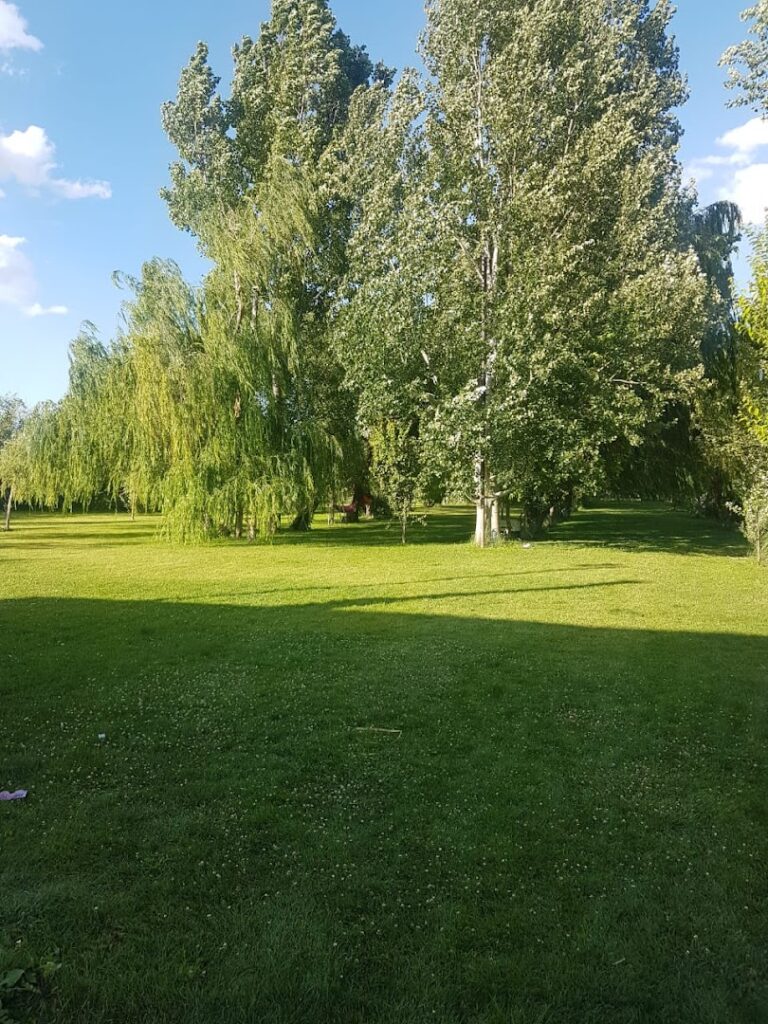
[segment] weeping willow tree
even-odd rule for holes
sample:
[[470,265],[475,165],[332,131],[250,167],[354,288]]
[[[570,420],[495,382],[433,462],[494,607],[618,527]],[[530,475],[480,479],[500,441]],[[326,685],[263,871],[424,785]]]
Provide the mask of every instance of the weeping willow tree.
[[163,121],[178,154],[165,195],[173,223],[195,235],[212,268],[199,288],[188,286],[175,264],[158,260],[147,262],[139,278],[118,278],[130,291],[118,337],[106,347],[88,330],[73,344],[69,392],[58,406],[37,415],[17,447],[15,473],[30,501],[70,508],[101,495],[133,509],[162,510],[167,534],[185,540],[225,532],[269,535],[286,513],[296,528],[308,528],[318,503],[330,502],[349,485],[362,459],[363,446],[356,429],[354,397],[340,391],[342,372],[328,340],[331,303],[345,264],[350,215],[348,205],[331,189],[329,171],[354,92],[389,77],[338,29],[325,0],[274,0],[272,15],[255,41],[246,36],[236,48],[232,96],[223,99],[202,43],[182,73],[176,100],[164,106]]
[[[198,307],[171,325],[146,316],[148,295],[145,287],[129,311],[136,378],[138,449],[157,454],[138,468],[137,479],[152,482],[171,534],[185,539],[224,529],[240,537],[246,528],[251,536],[273,532],[282,513],[305,525],[316,505],[331,489],[342,449],[327,411],[331,404],[326,388],[333,382],[324,347],[323,329],[305,279],[317,245],[318,203],[303,170],[278,157],[258,190],[243,198],[237,206],[205,226],[208,253],[215,263],[197,298]],[[163,377],[161,401],[156,398],[158,373]],[[173,358],[169,359],[168,338],[175,338]]]
[[12,502],[54,508],[60,505],[65,484],[63,469],[66,453],[61,427],[60,406],[50,401],[35,406],[25,419],[22,429],[11,438],[0,450],[0,477],[10,488],[8,511]]
[[10,520],[14,497],[12,485],[9,479],[3,477],[3,450],[18,433],[21,428],[26,410],[22,401],[17,396],[9,394],[0,396],[0,496],[4,497],[4,516],[3,525],[6,532],[10,529]]
[[374,68],[364,48],[354,46],[336,25],[326,0],[273,0],[271,17],[255,40],[247,36],[235,48],[232,94],[223,100],[202,43],[183,72],[176,100],[164,106],[164,124],[180,158],[171,168],[171,186],[163,191],[173,222],[194,234],[214,268],[202,286],[201,349],[194,376],[196,428],[185,431],[195,441],[179,453],[165,479],[163,502],[171,531],[185,536],[201,524],[228,523],[236,534],[272,531],[281,512],[291,514],[295,528],[308,528],[316,507],[350,485],[363,448],[355,427],[354,397],[340,391],[342,372],[329,343],[330,310],[346,260],[350,210],[330,184],[337,143],[346,123],[353,94],[392,76],[385,68]]

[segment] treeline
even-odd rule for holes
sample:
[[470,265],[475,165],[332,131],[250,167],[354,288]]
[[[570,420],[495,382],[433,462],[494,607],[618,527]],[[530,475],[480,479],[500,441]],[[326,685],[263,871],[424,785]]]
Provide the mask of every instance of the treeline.
[[231,95],[222,98],[203,43],[182,73],[177,99],[163,107],[163,125],[179,156],[164,194],[174,224],[193,234],[212,268],[199,287],[190,287],[173,264],[153,259],[136,279],[119,279],[130,291],[118,336],[106,346],[88,328],[72,345],[69,393],[58,403],[38,406],[0,452],[0,477],[18,501],[65,508],[104,496],[134,510],[160,510],[170,536],[187,540],[227,530],[237,536],[272,533],[286,514],[296,528],[307,528],[317,510],[368,492],[379,494],[405,527],[416,502],[460,495],[477,503],[477,544],[499,536],[501,511],[511,503],[523,507],[524,528],[533,533],[589,492],[672,498],[754,520],[765,475],[765,261],[758,246],[755,289],[736,327],[729,262],[740,231],[738,210],[723,202],[702,212],[680,177],[678,108],[687,98],[665,0],[429,0],[421,51],[425,70],[396,76],[338,29],[325,0],[274,0],[271,20],[235,47]]

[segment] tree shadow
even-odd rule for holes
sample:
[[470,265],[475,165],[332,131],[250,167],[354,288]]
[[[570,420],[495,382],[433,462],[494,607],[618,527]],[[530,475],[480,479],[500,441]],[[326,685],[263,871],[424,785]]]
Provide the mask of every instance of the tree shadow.
[[[295,544],[311,538],[312,542],[327,546],[356,547],[402,546],[400,522],[383,518],[367,520],[363,519],[356,524],[344,524],[338,521],[331,528],[326,528],[321,516],[317,516],[318,528],[305,533],[297,533],[282,529],[279,535],[279,543]],[[428,545],[452,545],[469,543],[474,533],[474,512],[466,507],[456,506],[437,506],[426,511],[423,522],[418,521],[409,526],[407,533],[407,545],[418,547]]]
[[572,519],[557,526],[551,533],[551,539],[587,546],[596,546],[626,550],[667,552],[672,553],[739,557],[748,555],[748,545],[735,528],[730,528],[712,519],[698,517],[663,504],[631,502],[621,502],[598,507],[581,509]]
[[[620,563],[610,562],[536,569],[504,573],[482,572],[482,581],[497,580],[515,581],[521,578],[603,571],[624,568]],[[478,573],[470,575],[441,576],[437,577],[423,576],[401,580],[388,580],[386,586],[388,590],[417,585],[424,586],[440,583],[458,583],[470,580],[474,582],[478,581]],[[242,601],[245,597],[258,598],[286,593],[286,586],[270,588],[271,589],[256,589],[246,593],[242,591],[212,592],[206,596],[212,601]],[[302,587],[291,585],[290,594],[336,592],[340,589],[338,584],[330,585],[314,584]],[[373,583],[355,584],[347,583],[344,590],[351,592],[379,590],[381,584]],[[481,593],[501,595],[512,591],[500,588],[493,591],[476,592],[470,591],[459,592],[453,596],[476,596]],[[427,595],[416,600],[427,599],[434,595]],[[619,581],[641,584],[642,581]],[[598,586],[601,584],[591,584],[588,586]],[[530,588],[535,590],[543,588]]]
[[[631,502],[618,502],[595,508],[580,509],[572,518],[541,537],[536,543],[566,542],[587,547],[602,547],[610,549],[740,557],[748,555],[748,546],[739,533],[712,520],[694,516],[662,504]],[[15,518],[15,528],[10,535],[13,547],[31,550],[77,545],[91,541],[105,547],[129,546],[161,538],[158,516],[151,517],[151,526],[143,516],[132,522],[127,514],[103,519],[98,530],[64,520],[59,527],[51,516],[24,512]],[[275,538],[257,543],[285,546],[357,548],[401,547],[399,525],[386,520],[364,520],[357,524],[326,526],[318,516],[317,528],[299,534],[283,527]],[[474,511],[465,507],[434,507],[426,513],[424,522],[412,526],[408,533],[408,546],[417,547],[470,544],[474,531]],[[210,542],[225,547],[245,546],[248,542],[222,538]],[[0,553],[3,549],[3,536],[0,532]]]
[[573,1021],[660,1024],[758,1021],[766,1003],[766,718],[767,636],[596,628],[417,612],[412,605],[427,594],[401,601],[388,595],[270,606],[49,599],[0,600],[0,760],[3,784],[31,790],[25,805],[1,805],[0,916],[0,968],[24,958],[39,962],[61,947],[60,1020],[73,1024],[235,1021],[409,1022]]
[[[146,543],[160,536],[157,525],[148,525],[140,518],[133,523],[127,515],[101,520],[99,530],[82,524],[88,520],[83,516],[77,516],[81,523],[74,523],[63,514],[21,512],[14,516],[11,530],[6,533],[0,532],[0,552],[3,552],[3,541],[7,545],[6,549],[44,550],[80,547],[91,542],[97,543],[100,547],[120,547]],[[155,524],[160,520],[153,517]]]

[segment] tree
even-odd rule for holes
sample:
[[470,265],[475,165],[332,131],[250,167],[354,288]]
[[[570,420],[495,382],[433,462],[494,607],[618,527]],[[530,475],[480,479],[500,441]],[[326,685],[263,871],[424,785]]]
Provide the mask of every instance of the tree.
[[[385,379],[418,410],[422,457],[476,499],[476,543],[483,547],[498,530],[500,502],[511,496],[523,503],[528,524],[535,531],[554,505],[568,506],[579,487],[595,488],[605,477],[605,452],[620,440],[637,446],[645,426],[693,389],[701,375],[698,347],[705,314],[705,289],[685,226],[691,220],[692,200],[682,189],[676,155],[680,129],[672,111],[686,97],[674,46],[666,34],[671,13],[668,3],[542,0],[534,6],[521,0],[431,0],[422,51],[430,77],[421,86],[421,107],[408,129],[399,128],[396,105],[380,107],[377,143],[396,134],[399,141],[384,159],[363,153],[357,178],[367,182],[350,247],[363,250],[351,303],[359,306],[359,339],[370,327],[376,350],[367,353],[368,377],[353,365],[354,379],[375,403]],[[381,360],[379,346],[397,357]]]
[[13,439],[20,429],[24,419],[25,409],[23,402],[16,395],[0,395],[0,482],[3,486],[5,497],[4,529],[6,533],[10,528],[10,519],[14,496],[12,483],[7,469],[3,472],[3,449]]
[[7,482],[12,492],[6,507],[6,529],[9,524],[11,506],[14,501],[54,508],[59,502],[62,489],[62,468],[65,456],[65,449],[61,442],[59,408],[55,403],[45,402],[37,405],[27,414],[21,428],[0,450],[0,478]]
[[727,87],[736,93],[731,102],[733,106],[751,106],[762,114],[768,109],[768,0],[760,1],[746,9],[741,16],[744,23],[751,23],[748,32],[748,38],[730,48],[724,53],[720,63],[728,69],[729,75]]
[[234,73],[231,98],[224,100],[217,93],[219,81],[208,65],[208,47],[201,42],[181,76],[177,99],[163,106],[163,125],[180,158],[171,168],[171,186],[162,191],[174,224],[197,235],[204,249],[206,244],[206,229],[216,222],[216,216],[233,209],[248,192],[260,187],[276,154],[301,165],[308,173],[315,173],[328,146],[345,123],[351,95],[373,77],[388,78],[390,71],[374,68],[364,48],[356,46],[337,27],[326,0],[273,0],[270,20],[263,25],[256,41],[246,35],[234,49]]
[[702,342],[702,356],[709,373],[728,372],[734,361],[734,330],[736,316],[733,277],[733,259],[737,245],[741,241],[743,226],[741,213],[737,205],[728,201],[720,201],[693,212],[691,220],[691,243],[697,255],[700,267],[708,286],[706,325],[706,332]]
[[[768,548],[768,383],[768,227],[750,236],[753,243],[752,280],[748,294],[742,297],[739,305],[738,342],[736,364],[739,410],[732,430],[735,474],[740,486],[744,530],[760,561]],[[748,38],[725,52],[720,63],[729,69],[728,87],[737,93],[731,102],[735,106],[751,105],[764,118],[768,113],[768,1],[760,0],[743,13],[742,20],[750,24]]]
[[740,414],[736,422],[735,434],[738,447],[734,461],[740,480],[744,530],[760,562],[768,553],[768,231],[754,237],[753,276],[749,291],[740,301],[738,374],[740,397]]
[[326,0],[274,0],[271,18],[255,41],[246,36],[234,51],[235,67],[231,98],[225,101],[216,94],[218,81],[207,66],[207,52],[202,43],[182,76],[177,101],[164,106],[164,126],[182,159],[172,167],[172,187],[163,191],[174,223],[196,234],[202,249],[216,264],[205,284],[202,339],[209,386],[203,385],[209,421],[204,430],[208,440],[177,482],[177,502],[186,492],[197,496],[190,506],[200,511],[203,495],[213,489],[223,504],[231,507],[240,533],[244,503],[249,504],[262,528],[275,523],[280,511],[291,510],[296,528],[308,528],[317,503],[339,487],[347,468],[359,464],[360,441],[356,433],[354,400],[350,394],[340,395],[341,372],[329,342],[329,310],[345,268],[348,209],[331,187],[327,173],[355,91],[392,78],[388,69],[374,69],[366,53],[337,29]]
[[440,353],[431,334],[432,313],[429,294],[435,277],[427,223],[423,216],[423,192],[426,187],[423,139],[416,126],[423,103],[415,74],[406,73],[393,93],[384,82],[355,96],[333,171],[333,186],[350,210],[351,229],[347,249],[347,272],[341,283],[334,309],[334,343],[339,363],[343,366],[346,391],[356,399],[359,427],[369,443],[372,456],[371,470],[376,488],[400,521],[405,541],[408,521],[427,467],[422,428],[433,413],[440,377],[431,359]]
[[736,309],[734,291],[732,258],[741,236],[742,225],[740,212],[734,204],[724,201],[691,211],[690,221],[682,228],[697,256],[706,285],[705,324],[699,348],[706,379],[683,401],[670,404],[659,420],[649,422],[642,432],[642,443],[633,445],[622,439],[610,447],[607,462],[609,491],[614,494],[680,502],[696,511],[729,518],[728,505],[735,500],[731,443],[734,418],[738,412]]

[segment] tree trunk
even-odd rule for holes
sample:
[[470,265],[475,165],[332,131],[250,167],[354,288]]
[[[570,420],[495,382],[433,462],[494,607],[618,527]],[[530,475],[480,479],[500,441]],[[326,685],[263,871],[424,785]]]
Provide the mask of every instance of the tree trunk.
[[294,519],[291,525],[290,529],[295,532],[307,532],[311,529],[311,525],[313,516],[313,512],[306,509],[299,512]]
[[486,472],[485,464],[483,458],[478,458],[475,467],[476,493],[476,512],[475,545],[480,548],[485,548],[487,544],[485,484]]
[[10,532],[10,526],[11,512],[13,500],[13,486],[11,486],[7,494],[6,499],[5,517],[4,526],[4,532]]
[[244,516],[243,508],[238,506],[236,513],[235,530],[234,535],[236,540],[241,540],[243,536]]
[[507,531],[507,535],[511,538],[512,532],[512,504],[511,500],[508,496],[504,502],[504,511],[505,527]]
[[495,497],[491,500],[491,505],[490,518],[491,516],[490,529],[491,541],[495,543],[501,540],[499,498]]

